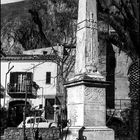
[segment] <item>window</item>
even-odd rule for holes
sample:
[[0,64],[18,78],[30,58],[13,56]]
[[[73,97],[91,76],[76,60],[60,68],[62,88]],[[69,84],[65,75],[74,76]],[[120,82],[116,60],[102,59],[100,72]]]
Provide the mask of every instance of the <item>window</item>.
[[34,123],[36,121],[34,120],[36,119],[32,118],[30,119],[29,119],[27,123]]
[[50,84],[51,82],[51,72],[46,72],[46,84]]
[[39,104],[39,109],[43,108],[43,105],[41,104]]
[[36,118],[36,123],[46,122],[47,121],[43,118]]
[[30,72],[11,72],[10,75],[10,89],[8,89],[12,92],[25,92],[26,90],[30,92],[31,92],[31,88],[32,78],[32,73]]

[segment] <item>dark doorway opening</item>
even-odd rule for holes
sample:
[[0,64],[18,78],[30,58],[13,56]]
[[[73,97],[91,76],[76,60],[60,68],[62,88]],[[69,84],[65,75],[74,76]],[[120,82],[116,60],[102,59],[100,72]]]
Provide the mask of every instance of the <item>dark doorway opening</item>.
[[[23,110],[25,105],[25,101],[23,100],[14,100],[16,101],[12,101],[9,103],[8,114],[8,127],[17,127],[23,120]],[[27,102],[27,108],[26,106],[27,110],[26,108],[26,113],[27,115],[29,111],[31,107],[31,106],[29,102]]]
[[54,118],[54,110],[53,106],[55,103],[55,99],[45,99],[45,118],[49,120],[53,120]]

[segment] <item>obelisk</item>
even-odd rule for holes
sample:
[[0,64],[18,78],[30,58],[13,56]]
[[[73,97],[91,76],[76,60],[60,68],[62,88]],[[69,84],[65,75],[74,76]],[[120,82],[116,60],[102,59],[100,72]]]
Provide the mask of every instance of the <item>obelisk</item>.
[[67,136],[67,140],[114,140],[114,131],[111,129],[106,127],[106,99],[105,90],[106,86],[109,86],[109,82],[106,82],[104,77],[99,73],[97,68],[98,64],[98,43],[97,20],[97,7],[96,0],[79,0],[78,18],[77,37],[76,55],[75,70],[75,77],[72,79],[65,85],[67,90],[67,100],[68,118],[70,125],[69,131]]

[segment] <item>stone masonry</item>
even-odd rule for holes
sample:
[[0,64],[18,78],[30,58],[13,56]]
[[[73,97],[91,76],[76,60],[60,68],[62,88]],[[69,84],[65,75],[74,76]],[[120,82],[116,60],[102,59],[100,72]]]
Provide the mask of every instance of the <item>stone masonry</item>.
[[[60,136],[59,130],[56,128],[40,128],[38,129],[39,135],[40,136],[42,137],[42,140],[58,140]],[[7,128],[4,133],[4,140],[23,140],[23,129],[21,128],[17,128],[13,127],[11,128]],[[26,135],[28,140],[35,140],[35,133],[36,129],[28,128],[26,128]]]

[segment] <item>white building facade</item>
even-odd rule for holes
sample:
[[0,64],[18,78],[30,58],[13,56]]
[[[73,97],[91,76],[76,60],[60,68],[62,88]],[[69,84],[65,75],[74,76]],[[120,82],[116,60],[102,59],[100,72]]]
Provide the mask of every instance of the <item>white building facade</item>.
[[[53,109],[53,105],[56,104],[56,100],[57,78],[57,65],[55,56],[51,55],[44,56],[42,55],[23,55],[19,56],[9,56],[1,58],[1,85],[6,88],[5,89],[5,94],[4,98],[1,98],[1,106],[6,106],[4,107],[10,108],[10,102],[14,108],[16,106],[16,102],[23,104],[24,104],[25,100],[25,97],[27,97],[27,101],[29,105],[33,108],[40,108],[45,109],[43,108],[50,106],[52,110]],[[51,114],[48,119],[53,119],[54,115],[55,114]],[[27,84],[29,86],[24,86]]]

